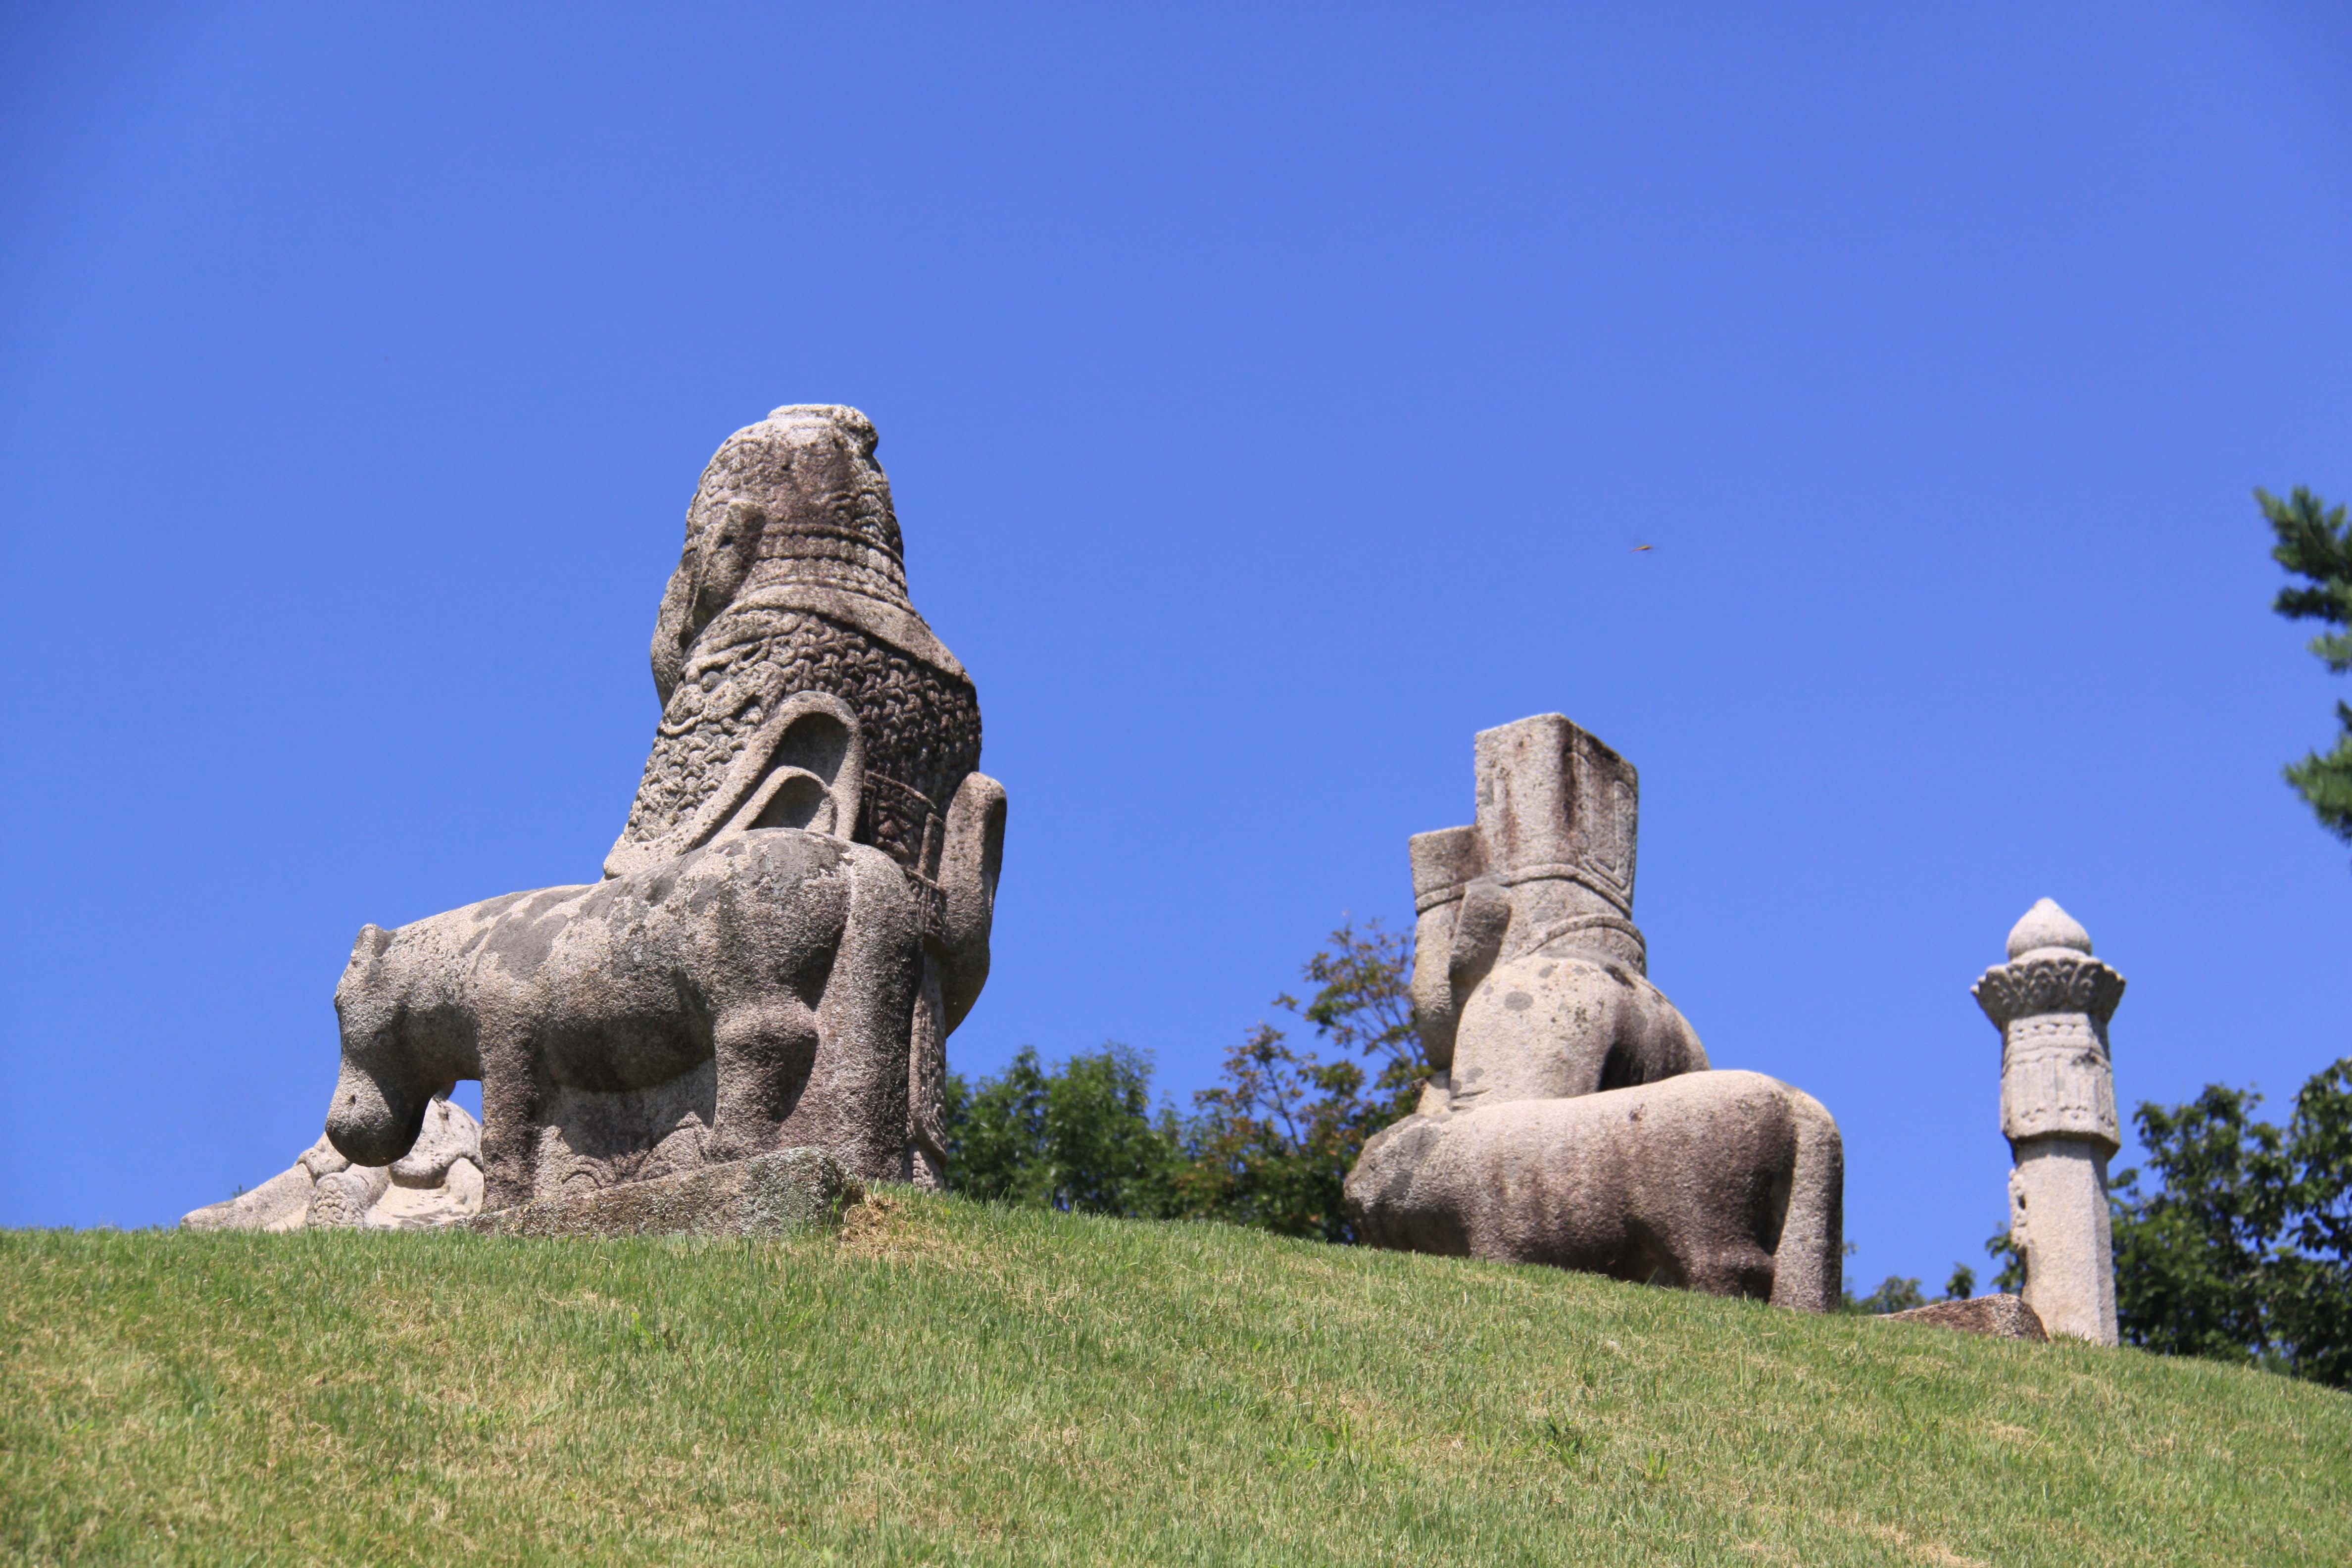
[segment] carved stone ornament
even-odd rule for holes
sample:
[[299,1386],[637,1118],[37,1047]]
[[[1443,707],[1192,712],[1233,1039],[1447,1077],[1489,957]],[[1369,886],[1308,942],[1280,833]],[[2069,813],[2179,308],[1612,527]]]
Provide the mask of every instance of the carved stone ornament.
[[179,1222],[184,1228],[282,1232],[308,1228],[430,1229],[464,1223],[479,1210],[484,1189],[478,1123],[463,1108],[439,1097],[428,1107],[418,1136],[406,1154],[389,1166],[358,1166],[337,1152],[323,1135],[286,1171],[234,1198],[191,1212]]
[[2014,1020],[2062,1013],[2086,1015],[2102,1026],[2112,1017],[2126,984],[2119,973],[2088,955],[2060,951],[2037,953],[1987,971],[1970,991],[1994,1026],[2004,1028]]
[[2112,1068],[2103,1027],[2083,1014],[2054,1014],[2014,1019],[2005,1027],[2002,1063],[2002,1121],[2004,1135],[2014,1141],[2057,1133],[2083,1136],[2102,1144],[2110,1155],[2120,1147],[2119,1125],[2113,1090]]
[[2121,1144],[2106,1029],[2126,985],[2121,974],[2091,955],[2088,934],[2051,900],[2042,900],[2012,931],[2011,962],[1987,971],[1970,989],[1984,1014],[2003,1033],[2002,1114],[2004,1135],[2015,1140],[2061,1133],[2090,1138],[2112,1154]]
[[2002,1032],[2000,1119],[2015,1161],[2009,1181],[2011,1240],[2025,1262],[2024,1299],[2052,1332],[2112,1344],[2117,1340],[2105,1164],[2121,1144],[2107,1027],[2126,984],[2114,969],[2093,957],[2089,934],[2053,901],[2044,898],[2020,920],[2008,939],[2009,962],[1986,972],[1970,991],[1988,1018]]

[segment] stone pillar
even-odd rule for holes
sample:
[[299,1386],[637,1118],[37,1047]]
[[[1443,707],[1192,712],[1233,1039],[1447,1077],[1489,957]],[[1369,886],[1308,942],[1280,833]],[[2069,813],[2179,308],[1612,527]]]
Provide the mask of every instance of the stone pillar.
[[2107,1162],[2120,1146],[2107,1026],[2126,984],[2117,972],[2093,958],[2088,932],[2049,899],[2035,904],[2009,933],[2008,963],[1986,972],[1970,992],[2002,1035],[2001,1124],[2015,1160],[2010,1180],[2011,1235],[2022,1250],[2027,1278],[2022,1294],[2050,1331],[2107,1344],[2117,1343],[2111,1230],[2107,1200]]

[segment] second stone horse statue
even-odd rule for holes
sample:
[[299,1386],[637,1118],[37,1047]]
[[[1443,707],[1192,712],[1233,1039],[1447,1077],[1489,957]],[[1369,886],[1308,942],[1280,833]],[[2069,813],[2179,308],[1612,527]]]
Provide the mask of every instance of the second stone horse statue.
[[344,1050],[327,1135],[354,1163],[383,1165],[404,1153],[432,1098],[460,1078],[483,1082],[486,1210],[697,1169],[798,1144],[823,1147],[856,1178],[940,1183],[946,1042],[983,986],[1006,808],[1003,787],[979,772],[979,710],[971,680],[907,601],[901,541],[870,423],[846,407],[785,407],[729,438],[706,469],[688,517],[686,546],[657,616],[652,660],[664,710],[636,802],[599,883],[510,894],[389,931],[363,928],[335,995]]
[[1476,736],[1477,824],[1415,837],[1411,849],[1419,920],[1412,992],[1415,1023],[1433,1072],[1416,1113],[1369,1139],[1344,1190],[1362,1236],[1375,1246],[1557,1266],[1824,1312],[1841,1299],[1843,1154],[1835,1122],[1811,1097],[1759,1073],[1715,1070],[1685,1018],[1645,977],[1645,942],[1631,920],[1637,805],[1635,773],[1623,759],[1559,714],[1537,716]]

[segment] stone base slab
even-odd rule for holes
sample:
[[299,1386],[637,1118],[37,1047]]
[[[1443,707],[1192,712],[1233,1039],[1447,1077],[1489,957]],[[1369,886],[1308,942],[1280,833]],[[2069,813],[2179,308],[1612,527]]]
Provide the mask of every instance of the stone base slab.
[[545,1199],[475,1215],[467,1227],[482,1234],[537,1237],[613,1237],[675,1234],[737,1237],[771,1237],[810,1226],[837,1225],[845,1210],[862,1197],[863,1189],[825,1150],[801,1146],[664,1177],[627,1184],[574,1196]]
[[1995,1294],[1958,1300],[1937,1302],[1923,1307],[1885,1315],[1885,1321],[1929,1324],[1981,1335],[2042,1342],[2048,1338],[2039,1315],[2021,1296],[2009,1294]]

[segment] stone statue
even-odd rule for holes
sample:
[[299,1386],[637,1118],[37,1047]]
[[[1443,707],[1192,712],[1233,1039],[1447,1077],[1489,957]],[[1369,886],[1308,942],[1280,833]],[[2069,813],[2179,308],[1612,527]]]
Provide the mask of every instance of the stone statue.
[[363,927],[335,995],[344,1050],[327,1138],[353,1163],[390,1164],[407,1150],[434,1096],[464,1077],[484,1083],[486,1207],[495,1211],[795,1147],[823,1148],[855,1179],[940,1181],[945,1043],[983,986],[1005,812],[1004,791],[978,771],[982,726],[972,682],[908,600],[901,542],[872,426],[853,408],[784,407],[728,438],[705,470],[687,515],[685,545],[656,616],[651,665],[663,707],[638,794],[597,884],[510,894],[390,931]]
[[1348,1201],[1368,1242],[1404,1249],[1558,1266],[1824,1312],[1841,1300],[1843,1154],[1835,1122],[1810,1096],[1754,1072],[1715,1069],[1681,1014],[1645,979],[1645,942],[1632,919],[1638,780],[1629,763],[1556,713],[1527,719],[1476,735],[1476,825],[1416,836],[1410,844],[1418,920],[1412,987],[1415,1019],[1433,1072],[1415,1114],[1373,1136],[1346,1182]]
[[427,1108],[418,1137],[409,1151],[390,1165],[360,1166],[342,1155],[322,1136],[286,1171],[239,1196],[191,1212],[180,1222],[185,1228],[283,1231],[309,1228],[433,1228],[462,1222],[479,1212],[484,1190],[478,1122],[462,1107],[436,1097]]
[[2084,929],[2046,897],[2033,905],[2008,935],[2008,963],[1985,972],[1970,992],[2002,1037],[2001,1115],[2014,1162],[2010,1182],[2011,1237],[2021,1252],[2026,1274],[2022,1295],[2049,1331],[2110,1345],[2118,1343],[2106,1164],[2120,1146],[2107,1026],[2126,984],[2116,971],[2092,957],[2092,942]]

